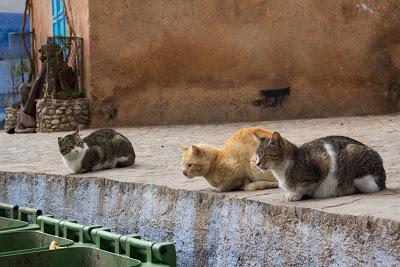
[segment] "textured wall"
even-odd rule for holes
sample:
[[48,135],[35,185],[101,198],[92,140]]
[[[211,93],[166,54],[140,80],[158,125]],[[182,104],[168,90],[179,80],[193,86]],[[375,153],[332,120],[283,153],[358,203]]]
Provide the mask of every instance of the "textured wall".
[[[388,112],[387,98],[389,79],[396,80],[395,92],[391,94],[393,103],[398,100],[400,87],[397,80],[400,67],[400,3],[396,0],[340,1],[332,0],[328,1],[310,0],[303,1],[231,0],[193,1],[176,0],[164,1],[119,0],[115,1],[71,0],[71,4],[75,27],[78,35],[84,37],[85,83],[91,103],[93,117],[92,126],[99,126],[219,122],[226,121],[260,120],[325,116],[375,114]],[[255,107],[250,103],[259,97],[259,89],[287,87],[291,86],[291,95],[279,107],[264,109]],[[34,26],[40,43],[51,31],[49,1],[39,0],[34,3]]]
[[400,264],[400,242],[398,234],[400,230],[399,222],[368,217],[340,215],[336,215],[303,208],[277,206],[244,199],[229,198],[221,194],[193,192],[151,185],[117,182],[103,179],[89,178],[79,178],[51,175],[0,172],[0,201],[14,203],[19,205],[40,208],[46,213],[54,214],[58,218],[76,218],[80,223],[105,225],[120,233],[138,233],[147,240],[176,242],[178,266],[295,266],[303,265],[312,266],[354,266],[363,265],[394,266]]
[[[387,82],[398,71],[393,64],[400,55],[398,50],[400,39],[400,5],[397,0],[345,1],[293,0],[284,1],[242,0],[185,1],[181,0],[161,1],[133,1],[129,0],[107,1],[100,5],[94,0],[90,0],[91,42],[91,72],[90,95],[95,115],[93,126],[101,126],[105,124],[104,118],[114,118],[114,124],[122,125],[188,123],[311,117],[318,116],[355,115],[383,113],[387,111]],[[258,98],[259,89],[285,87],[290,85],[293,91],[281,108],[260,109],[252,106],[251,102]]]

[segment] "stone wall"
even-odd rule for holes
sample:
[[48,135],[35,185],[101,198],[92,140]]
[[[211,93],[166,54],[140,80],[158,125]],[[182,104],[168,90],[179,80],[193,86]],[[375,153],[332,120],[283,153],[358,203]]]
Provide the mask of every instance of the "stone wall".
[[5,132],[9,132],[7,131],[11,129],[11,128],[15,128],[17,124],[17,119],[19,111],[19,109],[11,108],[6,108],[5,111],[6,115],[5,119],[5,123],[4,128]]
[[42,209],[45,214],[52,214],[57,218],[73,218],[84,224],[99,224],[111,228],[114,232],[123,234],[138,233],[145,239],[157,242],[172,241],[176,244],[178,266],[238,266],[242,267],[273,266],[400,266],[400,222],[368,216],[355,216],[335,214],[299,207],[267,204],[252,200],[229,197],[223,194],[173,189],[161,186],[137,183],[118,182],[105,179],[39,174],[0,172],[0,201]]
[[78,129],[84,129],[88,127],[89,123],[89,106],[88,102],[86,98],[79,98],[81,99],[66,100],[46,99],[42,99],[38,100],[36,107],[37,113],[37,132],[48,132],[71,131]]

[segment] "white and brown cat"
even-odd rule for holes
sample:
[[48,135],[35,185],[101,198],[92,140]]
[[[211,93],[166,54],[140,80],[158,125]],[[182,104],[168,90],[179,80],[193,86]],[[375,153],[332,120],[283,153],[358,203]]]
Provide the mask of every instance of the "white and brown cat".
[[317,139],[302,145],[298,147],[283,137],[278,132],[274,132],[271,138],[256,135],[259,145],[257,149],[256,163],[259,168],[265,171],[272,171],[279,182],[280,187],[285,190],[286,194],[285,196],[288,201],[296,201],[301,200],[305,195],[314,198],[323,198],[343,196],[358,193],[371,193],[383,190],[385,189],[386,175],[382,160],[378,152],[367,146],[353,139],[343,136],[329,136]]
[[183,156],[182,161],[183,173],[186,177],[191,178],[201,176],[205,178],[210,185],[221,191],[243,190],[248,191],[258,190],[278,187],[278,183],[271,172],[264,172],[257,167],[255,163],[255,155],[258,143],[254,140],[254,135],[260,136],[271,137],[272,131],[261,128],[245,128],[239,130],[231,135],[224,145],[222,149],[220,149],[206,145],[183,146]]
[[93,132],[85,138],[81,138],[78,130],[71,134],[58,138],[59,149],[65,166],[73,173],[83,173],[118,167],[126,167],[134,164],[136,156],[131,142],[126,137],[112,129],[100,129]]

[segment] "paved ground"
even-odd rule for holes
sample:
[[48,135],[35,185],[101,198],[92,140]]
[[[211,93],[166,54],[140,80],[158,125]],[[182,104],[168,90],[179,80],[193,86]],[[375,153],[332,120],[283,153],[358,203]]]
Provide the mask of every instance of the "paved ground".
[[[383,158],[388,177],[387,183],[389,190],[380,193],[368,195],[356,195],[332,199],[320,200],[312,200],[290,203],[284,202],[283,191],[278,189],[249,192],[237,192],[225,193],[231,197],[244,198],[279,205],[296,205],[333,213],[359,215],[364,215],[400,221],[400,164],[398,164],[400,157],[400,115],[378,116],[305,120],[241,123],[218,125],[124,128],[118,130],[127,136],[133,143],[137,157],[137,164],[130,168],[109,170],[88,174],[80,175],[86,177],[101,177],[121,181],[156,184],[178,189],[207,191],[211,194],[215,194],[202,177],[188,180],[181,174],[180,163],[181,152],[179,148],[182,145],[196,143],[206,143],[217,146],[221,146],[231,133],[242,127],[260,126],[279,131],[287,138],[295,143],[300,144],[322,136],[336,134],[347,135],[371,146],[380,152]],[[49,134],[9,135],[0,133],[0,171],[29,172],[68,175],[68,171],[63,165],[58,151],[57,140],[61,133]],[[84,136],[91,131],[83,131]]]

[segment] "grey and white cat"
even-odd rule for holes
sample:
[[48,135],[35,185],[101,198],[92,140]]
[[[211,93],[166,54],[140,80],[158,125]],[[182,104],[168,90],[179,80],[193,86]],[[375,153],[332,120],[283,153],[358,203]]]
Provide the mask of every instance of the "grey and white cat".
[[95,131],[86,137],[82,139],[79,134],[79,130],[62,138],[61,136],[58,139],[59,148],[61,153],[64,164],[74,173],[82,173],[118,167],[126,167],[132,165],[135,161],[135,153],[131,143],[126,137],[112,129],[102,129]]
[[305,195],[315,198],[323,198],[334,197],[358,193],[368,193],[380,191],[386,188],[385,184],[386,176],[381,157],[376,151],[361,143],[348,137],[340,136],[331,136],[325,137],[306,143],[299,147],[293,144],[284,138],[278,133],[274,132],[271,139],[260,136],[254,136],[259,143],[256,154],[256,165],[263,170],[271,169],[278,181],[280,187],[286,191],[285,198],[289,201],[297,201],[302,199]]

